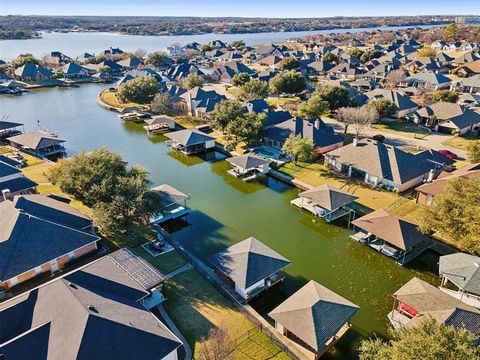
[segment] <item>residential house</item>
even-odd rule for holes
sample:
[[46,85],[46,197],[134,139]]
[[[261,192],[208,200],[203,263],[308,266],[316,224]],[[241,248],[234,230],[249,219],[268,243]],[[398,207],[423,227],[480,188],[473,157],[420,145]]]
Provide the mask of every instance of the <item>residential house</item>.
[[449,87],[451,83],[451,79],[444,75],[434,72],[429,71],[425,72],[418,73],[408,77],[404,81],[405,86],[421,87],[427,89],[437,90],[444,89]]
[[283,282],[285,276],[282,270],[291,262],[255,238],[250,237],[242,241],[210,256],[209,261],[215,267],[215,271],[244,301],[249,301],[260,293],[279,283]]
[[473,62],[480,59],[480,56],[473,52],[468,52],[454,59],[451,63],[452,65],[457,67],[465,64]]
[[13,198],[15,195],[26,194],[37,191],[36,190],[37,183],[24,176],[20,169],[22,165],[21,163],[13,159],[0,155],[0,189],[1,193],[0,202]]
[[426,179],[432,176],[436,177],[444,168],[448,168],[453,164],[453,160],[446,157],[433,150],[427,150],[414,154],[402,150],[396,147],[369,139],[356,141],[351,144],[342,147],[325,154],[325,165],[339,172],[352,179],[357,179],[375,187],[381,184],[389,189],[396,189],[401,192],[405,191],[420,184]]
[[13,136],[6,139],[12,146],[37,156],[44,157],[49,157],[63,155],[65,152],[64,144],[65,140],[58,139],[57,137],[42,131],[36,131]]
[[134,57],[129,57],[127,58],[119,61],[116,63],[124,68],[122,69],[129,70],[130,70],[138,68],[143,63],[138,58]]
[[269,114],[269,106],[267,102],[263,99],[257,99],[253,100],[246,101],[241,105],[249,112],[254,112],[258,114],[261,113]]
[[193,74],[199,76],[204,76],[204,73],[197,67],[191,64],[187,63],[183,63],[176,66],[169,68],[165,73],[165,75],[171,79],[178,80],[186,78],[189,74]]
[[15,79],[25,81],[27,82],[49,80],[52,74],[52,71],[39,65],[31,63],[27,63],[22,66],[14,70],[14,75]]
[[310,63],[305,67],[307,74],[313,73],[319,75],[324,75],[330,72],[335,66],[328,62],[324,61],[315,61]]
[[475,60],[475,61],[467,63],[464,64],[454,69],[453,72],[457,74],[458,76],[465,77],[474,76],[472,75],[480,74],[480,60]]
[[415,121],[420,124],[430,127],[436,131],[450,134],[454,131],[458,131],[461,135],[480,129],[480,113],[474,111],[459,104],[446,102],[438,102],[429,106],[419,109],[415,115]]
[[469,93],[480,93],[480,74],[478,74],[465,79],[462,79],[461,84],[462,87],[464,92]]
[[85,52],[77,56],[75,60],[79,63],[82,64],[86,63],[88,60],[94,57],[95,56],[89,53]]
[[[145,289],[145,284],[154,283],[158,277],[158,272],[146,263],[127,255],[124,250],[101,258],[72,272],[0,304],[0,319],[2,319],[2,335],[0,339],[0,351],[5,359],[29,359],[33,358],[49,360],[64,359],[93,360],[112,360],[141,358],[145,360],[175,360],[179,358],[178,350],[183,344],[164,323],[145,307],[152,292]],[[142,265],[140,269],[133,267]]]
[[66,64],[62,66],[61,71],[63,74],[65,78],[72,79],[84,78],[88,77],[94,73],[94,71],[85,67],[79,65],[75,63],[71,62]]
[[413,327],[419,324],[419,322],[425,319],[432,318],[438,322],[459,329],[466,329],[470,331],[478,337],[480,336],[480,311],[447,294],[436,287],[431,285],[424,281],[414,277],[393,294],[394,303],[392,311],[388,314],[388,318],[395,328],[408,327]]
[[274,69],[276,70],[280,68],[280,64],[283,59],[284,58],[276,55],[269,55],[257,61],[258,64],[263,66],[267,66],[272,69]]
[[101,54],[104,55],[108,56],[111,55],[119,55],[123,54],[123,51],[119,48],[114,48],[110,47],[110,48],[103,51],[102,52]]
[[430,243],[426,237],[418,230],[417,224],[409,220],[389,212],[384,209],[379,209],[357,219],[351,222],[355,228],[361,230],[350,237],[354,238],[353,239],[366,244],[372,248],[390,257],[394,258],[399,265],[404,265],[418,256],[429,247]]
[[216,68],[210,76],[216,81],[219,81],[225,83],[231,83],[233,77],[240,73],[245,73],[252,76],[256,73],[247,66],[241,62],[237,61],[230,61],[225,63],[224,63]]
[[58,51],[52,51],[45,55],[43,59],[45,63],[49,65],[49,66],[58,67],[64,65],[68,63],[73,62],[73,59],[62,53]]
[[316,154],[322,154],[335,149],[339,148],[343,146],[343,138],[335,133],[333,129],[324,123],[321,119],[310,120],[306,120],[297,117],[269,126],[267,126],[264,132],[262,141],[265,145],[277,148],[281,148],[290,135],[300,136],[312,140],[314,145]]
[[317,282],[311,280],[277,307],[268,314],[275,322],[275,328],[284,336],[303,347],[309,354],[308,359],[318,359],[330,349],[352,326],[351,319],[359,310],[358,306]]
[[97,243],[100,239],[93,231],[92,221],[85,215],[67,203],[50,196],[38,195],[21,195],[16,197],[11,201],[4,201],[0,203],[0,227],[1,231],[0,236],[0,286],[7,290],[18,284],[26,281],[46,272],[56,272],[66,266],[70,262],[82,256],[97,250]]
[[176,106],[179,107],[190,115],[195,116],[202,118],[207,118],[209,112],[213,111],[216,104],[220,103],[222,101],[226,100],[226,97],[217,93],[216,91],[212,90],[206,91],[199,87],[195,87],[180,95]]
[[418,109],[418,105],[414,102],[408,97],[403,95],[399,92],[394,90],[380,89],[375,89],[365,94],[369,99],[371,101],[382,99],[388,100],[394,105],[395,109],[395,113],[392,117],[399,118],[403,118],[410,114],[414,112]]
[[449,181],[456,179],[466,179],[473,178],[480,179],[480,164],[471,164],[454,171],[450,173],[446,172],[442,172],[438,177],[438,178],[432,181],[428,179],[425,183],[415,188],[416,192],[416,202],[423,205],[430,206],[433,204],[435,197],[439,195],[444,193]]
[[448,55],[443,52],[437,53],[435,59],[441,66],[445,67],[449,66],[454,59],[454,58]]
[[328,74],[331,76],[335,76],[337,78],[342,79],[346,79],[355,80],[357,76],[358,76],[364,73],[360,68],[353,64],[349,62],[341,62],[341,63],[329,70]]
[[[465,303],[480,309],[480,257],[474,255],[463,253],[455,253],[448,255],[440,256],[439,261],[439,274],[441,281],[440,289],[446,293]],[[450,286],[446,284],[452,284],[454,289]]]
[[447,45],[445,41],[441,40],[437,40],[433,42],[432,41],[431,46],[430,44],[431,48],[437,51],[440,51],[444,49],[446,45]]
[[0,120],[0,138],[4,138],[22,133],[23,131],[23,124],[19,123],[12,122]]

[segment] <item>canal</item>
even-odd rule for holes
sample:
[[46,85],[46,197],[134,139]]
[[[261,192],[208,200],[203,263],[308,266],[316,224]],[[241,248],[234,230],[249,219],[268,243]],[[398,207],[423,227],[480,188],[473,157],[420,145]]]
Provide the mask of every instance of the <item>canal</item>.
[[168,183],[191,195],[190,205],[193,211],[188,218],[190,225],[174,233],[175,237],[202,258],[253,235],[293,262],[287,269],[288,277],[283,287],[279,287],[253,304],[262,314],[266,313],[309,280],[313,279],[359,305],[361,309],[354,318],[352,331],[339,343],[336,350],[328,356],[337,359],[353,358],[355,349],[361,339],[374,333],[384,337],[387,333],[387,314],[392,307],[391,294],[415,275],[432,282],[436,281],[434,273],[423,270],[432,262],[428,254],[408,267],[400,267],[390,259],[368,248],[349,239],[350,232],[344,224],[329,224],[291,206],[289,202],[296,196],[298,190],[270,178],[249,185],[226,174],[227,164],[219,155],[207,159],[189,158],[172,153],[166,145],[164,137],[148,138],[140,125],[124,125],[115,114],[99,107],[95,102],[96,95],[108,85],[87,84],[77,88],[55,88],[35,91],[16,97],[0,96],[0,115],[7,115],[10,121],[25,123],[25,131],[36,130],[38,119],[43,128],[57,132],[60,138],[67,140],[66,146],[71,153],[105,147],[120,153],[132,164],[140,164],[147,169],[154,184]]

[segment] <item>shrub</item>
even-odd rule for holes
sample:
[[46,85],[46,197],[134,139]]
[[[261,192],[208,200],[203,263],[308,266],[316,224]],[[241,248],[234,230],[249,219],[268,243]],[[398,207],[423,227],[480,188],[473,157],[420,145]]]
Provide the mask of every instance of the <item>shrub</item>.
[[380,134],[377,134],[373,136],[372,139],[379,142],[384,142],[385,138],[386,139],[384,135]]

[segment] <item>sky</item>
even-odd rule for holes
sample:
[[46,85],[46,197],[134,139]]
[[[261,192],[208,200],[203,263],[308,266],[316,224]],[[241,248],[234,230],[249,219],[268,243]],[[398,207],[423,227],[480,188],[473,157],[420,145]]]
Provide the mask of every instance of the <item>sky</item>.
[[138,16],[146,15],[155,16],[214,16],[253,17],[320,17],[343,16],[386,16],[430,14],[437,15],[449,14],[462,15],[480,15],[480,0],[402,0],[398,1],[386,0],[278,0],[223,0],[219,1],[209,0],[76,0],[0,0],[0,14],[45,15],[121,15]]

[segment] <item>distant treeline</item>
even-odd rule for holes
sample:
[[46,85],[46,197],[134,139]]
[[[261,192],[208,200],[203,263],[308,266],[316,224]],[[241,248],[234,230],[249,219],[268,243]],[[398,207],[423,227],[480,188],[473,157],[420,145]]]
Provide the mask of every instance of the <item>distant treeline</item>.
[[30,29],[24,29],[16,27],[17,28],[7,28],[3,26],[0,26],[0,40],[11,39],[28,39],[38,37],[38,33],[34,30]]
[[455,16],[412,16],[390,17],[352,17],[275,19],[271,18],[227,18],[183,17],[156,17],[80,16],[27,16],[9,15],[0,17],[0,31],[5,32],[6,38],[14,38],[35,37],[35,31],[101,31],[140,35],[170,35],[216,33],[250,33],[288,31],[300,31],[351,28],[391,26],[412,26],[442,24],[454,21]]

